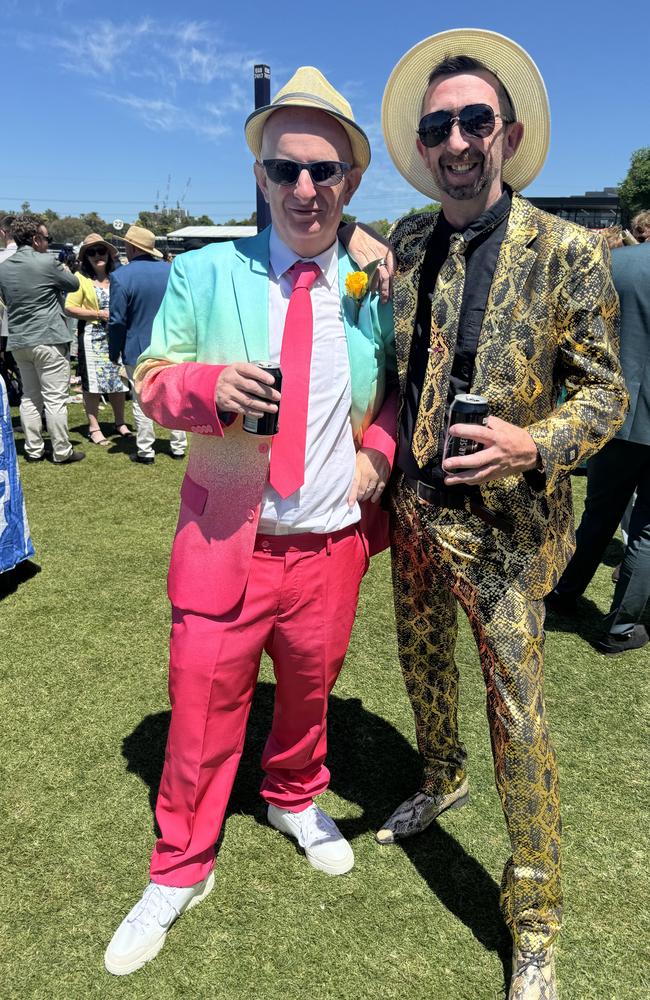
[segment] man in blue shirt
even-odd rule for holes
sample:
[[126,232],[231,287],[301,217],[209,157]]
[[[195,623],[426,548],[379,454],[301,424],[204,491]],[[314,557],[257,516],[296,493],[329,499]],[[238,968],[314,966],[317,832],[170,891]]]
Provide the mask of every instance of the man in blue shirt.
[[[171,266],[162,259],[162,253],[155,248],[155,236],[151,231],[135,225],[129,228],[124,238],[129,266],[118,269],[110,274],[110,314],[108,328],[110,358],[115,363],[122,359],[130,383],[133,401],[133,416],[136,427],[136,452],[130,456],[131,460],[140,464],[153,465],[155,456],[154,449],[155,435],[154,424],[141,410],[134,390],[133,373],[139,356],[149,347],[154,319],[166,290]],[[171,430],[170,435],[171,457],[182,460],[186,449],[186,436],[184,431]]]

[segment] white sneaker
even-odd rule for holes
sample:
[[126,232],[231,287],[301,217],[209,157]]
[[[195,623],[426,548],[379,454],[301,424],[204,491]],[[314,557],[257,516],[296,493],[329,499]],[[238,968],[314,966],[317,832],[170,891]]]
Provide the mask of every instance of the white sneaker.
[[119,926],[106,949],[104,959],[106,970],[114,975],[127,975],[137,970],[153,959],[163,947],[168,930],[178,917],[202,901],[212,890],[214,883],[213,871],[202,881],[186,888],[172,887],[150,882],[141,899],[132,909]]
[[268,821],[274,828],[298,841],[311,865],[317,869],[332,875],[344,874],[351,870],[354,864],[354,856],[351,846],[344,838],[333,820],[314,804],[297,813],[269,804],[267,813]]

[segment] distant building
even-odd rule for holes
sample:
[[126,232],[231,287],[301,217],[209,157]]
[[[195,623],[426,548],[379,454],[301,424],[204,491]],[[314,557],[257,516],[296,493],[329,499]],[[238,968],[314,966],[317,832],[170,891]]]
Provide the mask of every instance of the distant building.
[[621,221],[618,188],[614,187],[607,187],[600,191],[590,191],[581,196],[540,197],[530,197],[529,200],[538,208],[567,220],[577,223],[589,229],[604,229]]
[[156,245],[159,249],[168,248],[173,253],[200,248],[210,243],[222,242],[257,235],[257,226],[225,226],[217,225],[211,226],[195,225],[181,228],[175,231],[168,233],[166,237],[156,237]]

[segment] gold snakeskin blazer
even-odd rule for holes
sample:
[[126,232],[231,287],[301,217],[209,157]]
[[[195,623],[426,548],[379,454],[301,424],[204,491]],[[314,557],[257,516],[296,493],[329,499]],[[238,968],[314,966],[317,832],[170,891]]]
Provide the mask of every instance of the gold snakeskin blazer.
[[[585,229],[539,210],[515,193],[484,314],[470,391],[488,398],[491,413],[528,430],[538,447],[545,475],[538,491],[529,485],[531,477],[515,476],[487,483],[480,488],[484,505],[514,521],[514,535],[498,543],[510,550],[507,561],[512,564],[512,547],[517,551],[515,585],[534,600],[542,597],[554,586],[574,549],[575,539],[569,472],[600,449],[623,423],[627,406],[627,395],[619,363],[618,328],[618,300],[610,275],[610,256],[603,240]],[[420,270],[436,216],[426,212],[400,219],[391,235],[397,261],[394,288],[395,335],[400,389],[403,397],[416,312]],[[449,373],[455,345],[443,329],[435,334],[440,375],[440,407],[446,406]],[[556,405],[562,386],[569,395],[560,408]]]

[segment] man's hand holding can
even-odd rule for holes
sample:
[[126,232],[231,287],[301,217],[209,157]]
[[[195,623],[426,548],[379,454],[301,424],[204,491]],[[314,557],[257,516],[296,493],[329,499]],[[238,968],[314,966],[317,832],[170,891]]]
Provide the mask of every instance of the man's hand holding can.
[[280,392],[275,388],[276,380],[272,373],[251,362],[239,362],[225,367],[218,379],[216,389],[215,398],[217,409],[221,411],[260,417],[267,414],[277,414],[280,400]]

